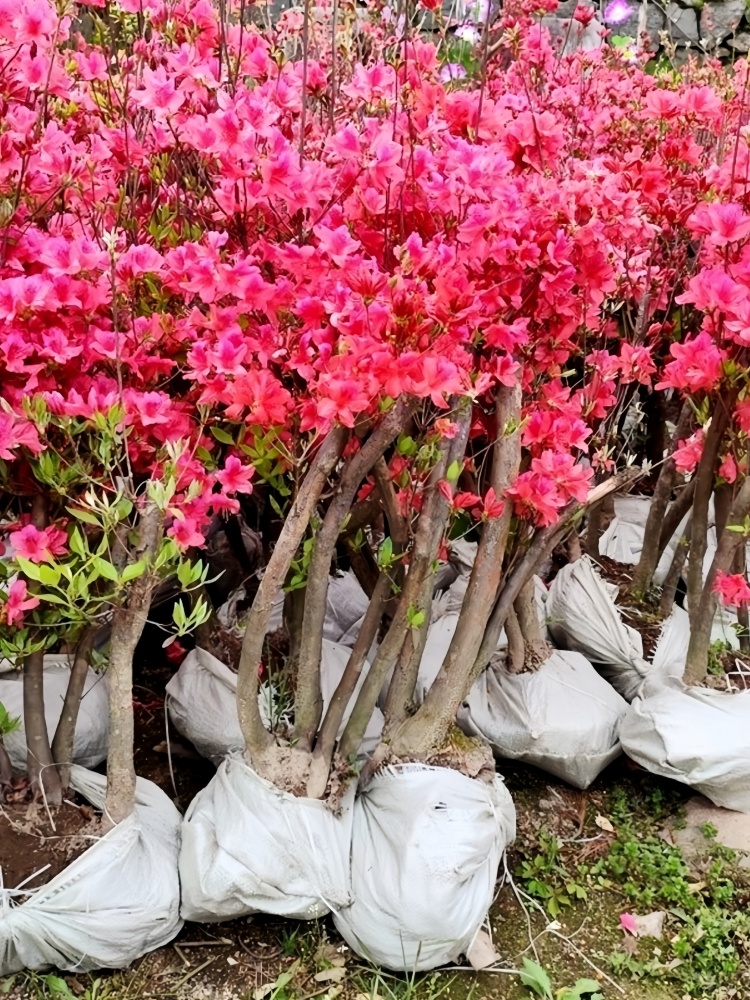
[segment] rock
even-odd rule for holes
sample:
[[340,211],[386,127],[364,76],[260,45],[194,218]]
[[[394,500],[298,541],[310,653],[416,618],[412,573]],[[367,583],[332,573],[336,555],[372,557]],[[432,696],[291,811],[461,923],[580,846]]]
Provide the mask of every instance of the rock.
[[689,42],[698,44],[699,38],[697,14],[694,9],[681,7],[678,3],[672,1],[667,8],[667,26],[672,40],[679,43]]
[[666,915],[666,911],[656,911],[643,916],[635,915],[635,937],[648,937],[659,939],[663,938],[663,928]]
[[695,796],[686,803],[685,827],[681,830],[669,826],[661,835],[669,843],[679,847],[688,856],[699,854],[706,848],[709,842],[704,832],[707,823],[717,831],[715,841],[724,846],[750,857],[750,814],[733,811],[715,806],[701,796]]
[[[640,35],[642,31],[649,39],[650,49],[656,51],[660,45],[660,33],[665,30],[665,17],[663,9],[655,3],[645,3],[645,12],[642,4],[629,2],[625,0],[613,0],[604,7],[604,18],[606,27],[610,29],[613,35],[630,36],[640,42]],[[645,26],[641,21],[645,20]]]
[[729,46],[736,52],[742,53],[746,53],[750,51],[750,33],[746,32],[740,32],[735,35],[730,37],[728,41]]
[[603,44],[602,32],[604,28],[595,18],[585,27],[575,20],[568,18],[562,18],[552,15],[544,15],[541,24],[549,30],[553,45],[562,46],[561,55],[567,55],[578,50],[589,51],[601,48]]
[[701,40],[709,48],[715,47],[726,38],[734,33],[739,25],[745,13],[745,0],[723,0],[716,2],[706,2],[701,12],[700,27]]

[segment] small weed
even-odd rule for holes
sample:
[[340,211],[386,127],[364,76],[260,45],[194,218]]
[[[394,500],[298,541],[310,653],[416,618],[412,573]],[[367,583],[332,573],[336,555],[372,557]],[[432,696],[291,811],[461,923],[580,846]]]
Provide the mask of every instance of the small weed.
[[732,651],[732,645],[728,641],[717,639],[710,644],[708,654],[708,662],[707,667],[708,673],[717,676],[722,676],[725,674],[724,659],[725,654]]
[[522,861],[516,872],[522,881],[525,891],[534,898],[539,900],[553,919],[557,917],[563,908],[571,906],[576,901],[587,899],[587,891],[571,874],[564,866],[561,860],[560,842],[553,836],[541,833],[538,838],[540,852],[532,857]]
[[578,979],[572,987],[564,987],[553,992],[552,984],[549,976],[544,968],[527,958],[523,958],[523,970],[519,974],[521,981],[531,992],[545,1000],[591,1000],[603,1000],[600,985],[597,981],[589,979]]
[[[627,822],[621,826],[607,856],[590,866],[579,866],[579,872],[601,888],[621,890],[631,908],[643,913],[658,909],[667,910],[670,928],[664,946],[654,945],[647,957],[617,952],[610,959],[613,972],[628,973],[639,979],[667,976],[679,982],[691,996],[709,997],[745,968],[750,952],[750,915],[739,901],[739,891],[734,881],[732,866],[736,859],[734,852],[712,843],[706,867],[697,875],[686,863],[680,851],[652,833],[645,833]],[[708,823],[703,831],[709,841],[717,834]]]
[[[391,975],[379,969],[373,969],[368,977],[355,979],[358,1000],[436,1000],[448,992],[456,980],[456,977],[443,977],[436,973],[421,975],[416,973],[406,974],[403,978]],[[472,984],[464,1000],[472,1000],[475,988]]]

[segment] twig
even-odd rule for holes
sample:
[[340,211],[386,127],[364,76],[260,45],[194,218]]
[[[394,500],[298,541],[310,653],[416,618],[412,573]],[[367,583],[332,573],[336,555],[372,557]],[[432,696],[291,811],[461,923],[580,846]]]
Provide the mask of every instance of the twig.
[[214,956],[189,972],[174,984],[172,988],[176,990],[195,975],[215,962],[219,956]]

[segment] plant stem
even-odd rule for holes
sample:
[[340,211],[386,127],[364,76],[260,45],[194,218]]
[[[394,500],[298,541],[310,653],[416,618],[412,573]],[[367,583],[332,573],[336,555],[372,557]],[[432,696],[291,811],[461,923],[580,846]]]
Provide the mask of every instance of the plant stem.
[[265,636],[274,601],[283,584],[292,561],[318,503],[329,476],[338,462],[347,438],[346,429],[334,426],[328,433],[317,452],[292,504],[265,570],[248,617],[239,664],[237,694],[239,722],[249,758],[256,768],[263,768],[263,758],[273,743],[273,738],[263,724],[258,704],[258,674]]
[[415,403],[403,396],[395,404],[345,467],[334,496],[330,503],[321,527],[316,536],[312,558],[308,570],[302,629],[304,641],[300,650],[295,701],[295,733],[298,748],[304,751],[312,750],[322,711],[322,700],[320,682],[320,667],[330,568],[339,536],[360,484],[403,428],[404,423],[413,409]]
[[508,644],[508,671],[513,674],[519,674],[523,672],[525,655],[524,641],[517,615],[512,606],[508,613],[504,626]]
[[[59,775],[54,765],[45,715],[44,686],[44,651],[40,650],[31,653],[23,662],[23,712],[27,751],[27,770],[29,781],[35,793],[43,792],[48,805],[56,806],[62,803],[62,788]],[[32,503],[31,522],[37,529],[42,530],[47,526],[47,514],[45,498],[41,495],[36,495]],[[32,583],[29,588],[31,592],[38,588]]]
[[660,612],[664,618],[671,613],[675,598],[678,583],[683,571],[689,548],[692,526],[692,519],[689,519],[684,532],[678,542],[666,577],[663,584],[660,602]]
[[630,593],[640,602],[653,584],[653,577],[660,559],[659,542],[661,528],[675,482],[676,470],[673,454],[679,442],[688,436],[692,420],[692,408],[689,402],[684,402],[670,447],[669,454],[662,466],[654,492],[645,527],[641,554],[630,585]]
[[691,628],[698,620],[703,584],[703,565],[707,542],[708,520],[708,508],[714,482],[714,469],[724,431],[728,422],[727,410],[717,405],[705,438],[702,453],[695,476],[696,483],[693,504],[691,542],[688,559],[687,588]]
[[[454,461],[460,462],[465,451],[471,420],[471,405],[464,403],[464,407],[457,420],[458,429],[453,439],[441,441],[442,454],[430,477],[429,490],[419,522],[407,580],[413,579],[414,588],[409,587],[409,605],[400,604],[406,614],[408,625],[395,670],[388,690],[385,707],[386,731],[390,734],[412,710],[417,679],[430,625],[434,584],[434,569],[450,510],[449,503],[436,487]],[[422,616],[421,624],[415,627],[412,621],[414,613]]]
[[[455,632],[437,677],[427,695],[423,706],[412,719],[405,722],[402,733],[393,739],[395,753],[404,752],[412,740],[420,746],[434,738],[428,734],[431,726],[418,721],[422,715],[429,720],[431,712],[437,710],[434,717],[437,728],[447,727],[452,719],[450,705],[455,704],[452,715],[463,697],[468,675],[478,651],[502,577],[504,556],[512,513],[511,503],[507,502],[501,516],[485,522]],[[521,457],[520,422],[521,388],[518,384],[510,387],[501,385],[495,401],[496,435],[489,484],[499,499],[517,476]]]
[[[700,602],[695,612],[691,604],[691,631],[685,670],[685,681],[689,684],[700,684],[705,678],[707,669],[711,630],[717,605],[717,600],[714,588],[718,574],[728,572],[733,565],[737,548],[745,546],[746,540],[744,533],[727,530],[730,527],[742,524],[750,511],[750,479],[746,477],[730,509],[726,527],[722,532],[700,598]],[[691,552],[696,530],[694,522],[691,538]]]
[[359,680],[370,648],[377,635],[391,587],[391,581],[386,573],[382,573],[374,592],[343,674],[326,712],[313,753],[306,794],[312,798],[320,798],[324,795],[336,742],[336,738],[348,705]]
[[660,559],[679,526],[692,504],[695,490],[695,478],[685,485],[680,490],[675,499],[669,506],[666,512],[662,524],[658,544],[658,555]]
[[89,666],[89,659],[94,640],[95,630],[90,626],[84,632],[77,645],[67,687],[61,715],[57,725],[51,748],[53,759],[59,772],[62,788],[67,789],[69,784],[70,768],[73,756],[76,725]]
[[[124,604],[114,610],[113,615],[108,673],[109,685],[109,749],[107,765],[107,784],[103,823],[105,827],[114,826],[130,815],[135,807],[136,780],[134,762],[134,721],[132,687],[133,656],[146,624],[155,582],[154,572],[148,567],[146,572],[132,582]],[[163,515],[155,504],[148,502],[140,514],[137,546],[132,557],[132,563],[143,559],[152,562],[159,548],[163,535]]]

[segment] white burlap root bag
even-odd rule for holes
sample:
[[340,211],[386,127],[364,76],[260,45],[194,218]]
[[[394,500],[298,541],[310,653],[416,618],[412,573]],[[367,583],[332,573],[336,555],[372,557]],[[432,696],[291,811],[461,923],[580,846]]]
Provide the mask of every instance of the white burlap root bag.
[[332,642],[339,642],[364,616],[369,606],[369,599],[351,570],[340,576],[332,576],[329,581],[324,629],[324,638]]
[[[421,704],[439,672],[457,629],[461,609],[469,581],[468,575],[460,575],[447,591],[437,597],[433,602],[432,619],[419,669],[415,695],[416,704]],[[534,578],[536,608],[543,635],[547,635],[547,590],[542,580],[538,576]],[[507,640],[504,630],[500,634],[497,646],[497,652],[507,649]]]
[[614,588],[605,583],[589,558],[585,556],[563,567],[552,582],[546,604],[547,621],[550,634],[558,647],[581,653],[597,667],[603,675],[628,702],[636,696],[641,683],[653,668],[643,657],[643,646],[640,634],[623,622],[613,599]]
[[628,708],[627,703],[581,654],[567,651],[555,651],[536,671],[519,674],[509,673],[501,663],[491,665],[478,679],[458,714],[459,725],[469,734],[482,736],[491,744],[497,757],[519,760],[540,768],[581,789],[587,788],[595,779],[621,752],[618,734],[620,722]]
[[[73,762],[88,768],[95,767],[106,759],[108,750],[108,686],[105,676],[88,669],[74,737]],[[66,657],[58,655],[44,656],[44,702],[47,727],[51,739],[61,715],[70,676],[70,667]],[[23,671],[13,670],[0,674],[0,701],[12,717],[23,719]],[[21,721],[21,726],[2,740],[15,770],[26,772],[26,741],[25,730]]]
[[[228,753],[244,751],[244,742],[240,728],[236,702],[237,675],[223,663],[205,650],[196,648],[187,655],[166,688],[169,717],[178,732],[192,743],[200,754],[208,758],[217,766]],[[350,648],[323,639],[321,666],[321,686],[325,712],[340,680],[351,652]],[[258,701],[262,719],[268,728],[278,711],[273,688],[265,683],[259,692]],[[379,740],[383,724],[382,712],[376,709],[368,725],[361,749],[362,754],[370,753]],[[343,720],[341,730],[345,725],[355,702],[351,699]],[[366,676],[365,668],[355,691],[355,698]]]
[[[39,970],[52,967],[62,970],[84,972],[102,968],[122,968],[174,938],[183,924],[179,912],[180,889],[177,868],[181,817],[169,798],[152,782],[138,778],[135,812],[98,840],[45,886],[33,891],[0,889],[0,977],[25,969]],[[74,765],[70,784],[97,809],[103,808],[106,791],[106,778]]]
[[354,787],[349,793],[336,817],[322,801],[298,797],[279,789],[255,773],[240,755],[232,755],[223,761],[209,785],[196,796],[185,815],[179,866],[182,889],[182,915],[185,920],[218,921],[259,912],[299,919],[315,919],[350,903],[349,855]]
[[[599,540],[599,553],[620,563],[634,565],[638,563],[642,550],[646,523],[652,501],[650,497],[630,496],[616,497],[614,502],[615,516]],[[670,567],[675,552],[689,515],[685,516],[663,552],[654,575],[654,580],[657,585],[662,585]]]
[[686,688],[678,679],[664,682],[647,682],[638,698],[631,705],[621,724],[620,737],[625,753],[650,772],[681,782],[697,790],[718,806],[750,813],[750,691],[735,693],[696,688]]
[[376,776],[355,802],[351,852],[352,904],[334,913],[334,922],[340,934],[357,954],[382,967],[410,972],[430,969],[455,961],[469,949],[492,903],[499,864],[505,849],[515,836],[515,808],[500,777],[488,784],[448,769],[406,764],[387,768]]

